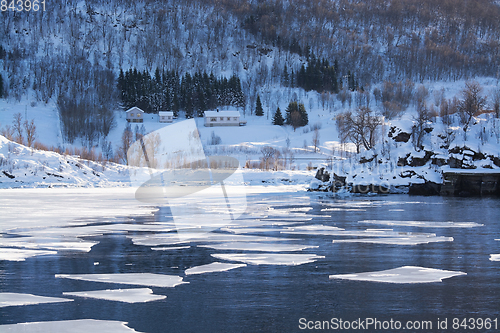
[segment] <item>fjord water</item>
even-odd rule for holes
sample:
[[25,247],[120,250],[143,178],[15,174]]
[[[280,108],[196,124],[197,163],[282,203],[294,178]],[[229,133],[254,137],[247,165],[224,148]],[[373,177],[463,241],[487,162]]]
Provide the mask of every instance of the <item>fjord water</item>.
[[[249,265],[228,271],[185,276],[185,269],[219,261],[210,254],[223,253],[245,253],[249,251],[220,250],[198,246],[207,244],[202,242],[171,250],[152,250],[150,246],[134,245],[133,236],[142,236],[143,232],[118,233],[89,237],[98,243],[88,252],[60,252],[56,255],[39,256],[20,261],[0,261],[0,292],[12,292],[64,298],[63,292],[127,288],[138,286],[55,278],[56,274],[150,273],[180,275],[189,283],[170,288],[151,287],[155,294],[166,295],[166,299],[144,303],[128,303],[75,297],[73,302],[4,307],[0,309],[0,324],[93,318],[128,322],[128,326],[140,332],[300,332],[300,319],[308,321],[330,321],[334,318],[350,321],[371,318],[381,321],[429,321],[433,322],[432,332],[447,332],[437,328],[437,321],[447,319],[450,331],[453,319],[487,318],[500,320],[500,262],[490,260],[490,255],[500,252],[500,200],[493,198],[452,198],[397,195],[366,197],[334,198],[321,194],[299,192],[282,194],[271,193],[248,196],[247,213],[236,227],[265,226],[263,230],[254,230],[251,235],[287,238],[287,243],[315,246],[298,252],[325,256],[313,262],[295,266],[279,265]],[[309,225],[331,226],[354,232],[369,229],[392,229],[397,232],[428,233],[454,238],[454,240],[415,245],[372,244],[360,242],[332,243],[334,239],[359,239],[359,236],[339,236],[323,234],[291,234],[281,233],[285,228]],[[385,283],[329,279],[330,275],[380,271],[404,266],[415,266],[467,273],[432,283]],[[424,226],[383,225],[359,223],[364,220],[379,221],[474,222],[483,225],[472,227],[435,227],[430,223]],[[171,219],[168,208],[162,208],[153,216],[142,216],[125,219],[122,223],[141,224]],[[299,219],[292,216],[295,211],[302,211]],[[460,327],[454,332],[469,332]],[[281,214],[272,216],[273,211]]]

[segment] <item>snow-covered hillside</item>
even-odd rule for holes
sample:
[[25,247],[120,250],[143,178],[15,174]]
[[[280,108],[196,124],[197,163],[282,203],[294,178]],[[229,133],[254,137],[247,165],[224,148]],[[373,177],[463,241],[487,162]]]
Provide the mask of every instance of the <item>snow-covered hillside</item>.
[[[135,185],[129,174],[134,172],[134,178],[138,178],[137,173],[143,173],[147,179],[149,173],[145,168],[130,167],[125,165],[113,163],[98,163],[82,159],[77,156],[62,155],[55,152],[37,150],[18,144],[0,136],[0,188],[76,187],[129,187]],[[275,172],[252,169],[244,169],[243,173],[245,185],[279,185],[293,185],[296,190],[304,190],[314,177],[314,171],[308,170],[284,170]]]
[[[339,105],[332,110],[324,110],[316,103],[318,95],[309,92],[313,107],[309,112],[310,125],[295,130],[290,126],[274,126],[267,117],[246,116],[247,125],[242,127],[204,127],[202,118],[195,119],[207,155],[229,155],[237,158],[242,166],[256,166],[263,156],[262,147],[272,147],[280,152],[280,159],[286,161],[276,168],[285,169],[278,172],[245,169],[244,176],[247,184],[308,184],[316,172],[310,168],[324,166],[341,176],[346,176],[348,183],[367,185],[401,186],[428,181],[442,183],[442,170],[448,168],[451,160],[455,160],[455,167],[488,171],[498,170],[500,155],[500,120],[492,114],[484,114],[475,118],[466,135],[456,121],[454,126],[448,127],[439,117],[426,125],[433,130],[424,136],[422,149],[416,149],[411,138],[412,128],[415,121],[415,110],[411,107],[399,117],[383,123],[378,132],[378,142],[373,149],[356,154],[353,143],[340,143],[335,117],[345,110]],[[51,152],[39,151],[18,144],[1,137],[0,145],[1,187],[76,186],[130,186],[129,167],[113,163],[101,164]],[[65,146],[52,124],[57,117],[55,108],[40,108],[3,102],[0,121],[4,124],[16,113],[24,110],[29,120],[32,114],[37,124],[37,140],[61,147]],[[123,111],[116,111],[116,127],[109,136],[114,148],[118,147],[126,122]],[[457,95],[463,87],[464,82],[451,83],[436,83],[431,86],[432,91],[444,91],[445,96],[450,98]],[[144,126],[146,133],[153,132],[167,125],[159,123],[156,115],[148,115],[140,126]],[[318,128],[319,140],[318,150],[314,152],[313,142],[314,128]],[[495,80],[484,79],[480,82],[488,89],[495,86]],[[221,143],[217,145],[210,145],[212,135],[219,136]],[[405,136],[400,133],[408,133],[407,142],[398,138]]]
[[125,186],[129,180],[127,166],[109,163],[105,167],[94,162],[83,160],[75,156],[67,156],[61,155],[55,152],[49,152],[32,149],[8,140],[4,137],[0,135],[0,188],[43,187],[69,186],[82,187],[88,187]]

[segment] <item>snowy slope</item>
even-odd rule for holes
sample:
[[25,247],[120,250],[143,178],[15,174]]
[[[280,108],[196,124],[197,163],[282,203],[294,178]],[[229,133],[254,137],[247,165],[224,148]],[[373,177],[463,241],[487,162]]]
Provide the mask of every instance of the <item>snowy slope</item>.
[[[131,171],[149,176],[149,171],[144,168],[139,168],[113,163],[102,164],[82,159],[76,156],[61,155],[55,152],[49,152],[32,149],[8,140],[0,135],[0,188],[70,187],[128,187],[133,186],[130,175]],[[304,189],[314,177],[314,171],[301,170],[285,170],[276,172],[251,169],[244,169],[244,176],[245,185],[279,185],[294,185],[297,190]]]
[[126,166],[109,163],[105,167],[90,161],[86,161],[74,156],[64,156],[54,152],[50,152],[35,150],[8,140],[4,137],[0,135],[0,188],[37,187],[71,186],[100,187],[118,185],[128,181],[128,171]]

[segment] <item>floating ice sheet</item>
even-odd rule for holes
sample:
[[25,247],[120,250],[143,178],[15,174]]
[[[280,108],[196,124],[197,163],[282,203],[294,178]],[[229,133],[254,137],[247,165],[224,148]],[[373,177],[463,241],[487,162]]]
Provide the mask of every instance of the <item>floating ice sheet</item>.
[[[155,246],[166,245],[174,245],[194,242],[197,243],[230,242],[244,242],[281,241],[287,241],[286,238],[260,236],[242,235],[237,235],[218,233],[207,233],[192,231],[190,236],[181,240],[178,237],[175,233],[140,236],[133,236],[132,240],[135,245]],[[182,234],[186,235],[187,231]]]
[[335,226],[315,225],[307,225],[305,226],[300,226],[292,227],[288,228],[288,231],[339,231],[344,230],[343,228],[333,227]]
[[139,332],[126,326],[127,322],[108,321],[89,319],[83,319],[79,320],[56,321],[36,322],[5,325],[0,325],[0,331],[7,333],[35,333],[46,332],[69,333],[82,333],[95,332],[118,333],[124,333]]
[[395,221],[389,220],[363,220],[358,223],[379,224],[383,225],[400,226],[425,227],[432,228],[470,228],[474,227],[485,226],[483,224],[479,224],[474,222],[450,222],[452,221],[445,222],[423,221],[399,221],[393,220]]
[[55,237],[13,237],[9,238],[0,238],[0,246],[24,248],[27,249],[37,249],[54,250],[58,251],[63,250],[71,250],[76,251],[89,252],[93,246],[99,243],[95,241],[86,241],[78,238],[64,237],[59,238]]
[[139,203],[135,200],[133,190],[128,188],[98,189],[70,189],[55,188],[45,189],[2,190],[2,199],[0,203],[0,210],[2,214],[0,221],[0,233],[6,234],[10,236],[27,236],[25,237],[0,237],[0,260],[9,260],[22,261],[29,257],[48,254],[57,254],[53,250],[89,251],[97,242],[79,239],[80,236],[94,236],[106,233],[124,232],[125,226],[116,230],[96,225],[88,225],[94,222],[110,222],[123,221],[126,217],[140,215],[151,215],[156,208]]
[[289,227],[282,231],[282,233],[289,234],[308,235],[337,236],[344,237],[349,236],[370,238],[377,237],[382,237],[386,238],[391,237],[403,238],[408,237],[436,237],[436,235],[432,233],[424,233],[402,232],[397,232],[391,229],[377,229],[355,230],[346,230],[339,228],[327,226],[315,225],[310,226],[296,227]]
[[324,256],[320,256],[315,254],[291,254],[263,253],[261,254],[212,254],[213,257],[224,260],[244,262],[245,263],[255,265],[287,265],[291,266],[305,264],[314,262],[319,259],[324,258]]
[[230,232],[236,234],[258,233],[264,233],[279,232],[283,230],[284,229],[276,228],[269,228],[261,227],[263,228],[255,227],[232,227],[228,228],[221,228],[221,232],[222,231]]
[[99,236],[112,233],[122,233],[131,231],[150,232],[167,232],[176,228],[172,221],[171,223],[130,224],[118,223],[103,224],[95,225],[54,227],[50,228],[39,228],[26,230],[12,229],[9,233],[24,236],[39,237],[41,238],[45,237],[49,238],[60,237],[76,237]]
[[71,299],[62,298],[39,296],[30,294],[1,292],[0,295],[0,307],[15,306],[30,305],[34,304],[51,303],[65,302],[74,301]]
[[366,209],[359,208],[355,208],[339,207],[333,207],[331,208],[325,208],[320,210],[323,211],[366,211]]
[[8,248],[0,248],[0,260],[17,261],[23,261],[27,258],[43,255],[50,255],[57,254],[57,251],[37,250],[20,249]]
[[436,242],[451,242],[454,240],[453,237],[445,237],[441,236],[437,237],[432,235],[431,236],[425,235],[414,235],[416,236],[402,237],[393,237],[371,238],[348,239],[338,240],[333,240],[332,243],[369,243],[376,244],[399,245],[413,245],[426,244]]
[[193,267],[186,270],[185,273],[187,275],[199,274],[215,272],[221,272],[231,270],[236,268],[248,266],[245,264],[234,264],[215,262],[209,264]]
[[214,244],[204,245],[198,245],[201,247],[212,248],[218,250],[225,250],[248,251],[276,252],[301,251],[310,248],[316,248],[319,246],[292,244],[266,243],[262,242],[255,243],[251,242],[231,242],[229,243]]
[[163,247],[151,248],[151,250],[160,251],[177,250],[185,249],[189,249],[191,247],[189,246],[180,246],[176,247]]
[[262,221],[271,222],[273,222],[273,224],[276,224],[276,222],[307,222],[312,220],[311,214],[303,217],[290,216],[292,217],[284,217],[268,216],[267,218],[263,218]]
[[66,226],[81,226],[86,225],[92,220],[101,222],[105,220],[115,221],[120,220],[125,216],[151,215],[157,208],[142,204],[134,199],[134,188],[91,188],[85,189],[54,188],[49,190],[45,189],[2,190],[2,200],[0,204],[0,211],[2,211],[2,218],[0,222],[0,232],[6,233],[12,231],[13,227],[17,229],[23,228],[27,229],[32,228],[39,229]]
[[112,301],[117,301],[129,303],[142,303],[164,299],[168,296],[160,295],[154,295],[152,290],[148,288],[136,288],[132,289],[119,289],[109,290],[111,289],[103,290],[88,291],[76,292],[63,292],[63,295],[100,299]]
[[182,277],[162,274],[142,273],[120,273],[116,274],[56,274],[55,278],[65,278],[79,280],[98,282],[111,283],[123,284],[138,285],[158,287],[171,287],[190,282],[184,282]]
[[491,254],[490,256],[490,260],[493,261],[500,261],[500,254]]
[[441,280],[461,275],[467,275],[464,272],[452,271],[413,266],[404,266],[398,268],[381,271],[350,274],[330,275],[329,279],[341,279],[361,281],[381,282],[392,283],[422,283],[443,282]]

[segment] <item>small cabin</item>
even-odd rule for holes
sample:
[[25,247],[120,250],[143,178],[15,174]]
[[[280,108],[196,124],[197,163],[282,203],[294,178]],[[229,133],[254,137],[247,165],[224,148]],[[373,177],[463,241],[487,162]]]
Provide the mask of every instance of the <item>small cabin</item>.
[[216,110],[218,111],[204,111],[204,124],[206,127],[221,126],[239,126],[243,123],[240,120],[240,115],[239,111],[222,111]]
[[138,122],[142,123],[143,121],[144,115],[144,111],[137,107],[133,107],[126,111],[126,118],[127,122]]
[[174,118],[174,115],[172,111],[159,111],[159,122],[162,123],[172,123]]

